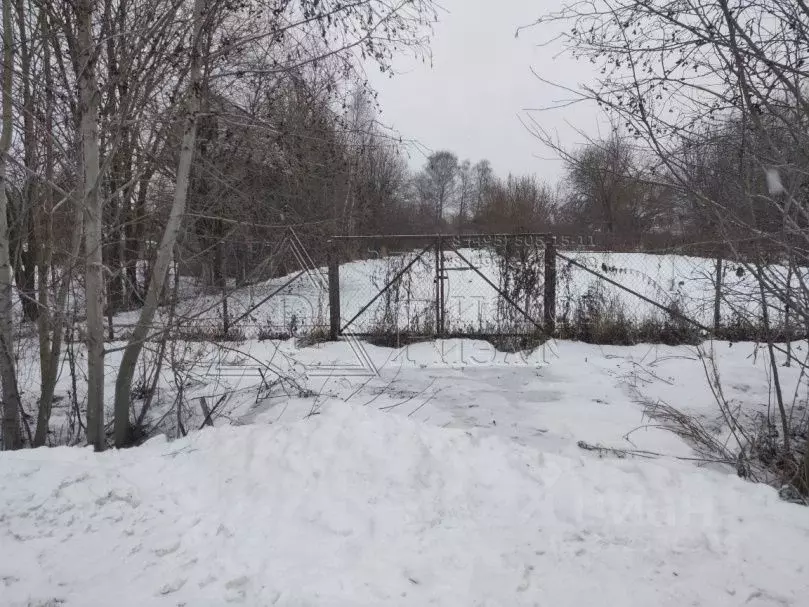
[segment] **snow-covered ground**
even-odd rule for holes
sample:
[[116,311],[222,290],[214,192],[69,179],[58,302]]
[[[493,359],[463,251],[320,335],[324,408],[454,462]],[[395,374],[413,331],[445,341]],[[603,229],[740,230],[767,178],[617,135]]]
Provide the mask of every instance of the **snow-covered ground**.
[[805,566],[809,553],[809,518],[804,508],[780,502],[772,490],[720,472],[700,470],[670,461],[597,460],[586,456],[560,456],[472,430],[440,429],[405,418],[328,401],[319,414],[305,421],[207,430],[173,442],[153,441],[140,449],[96,455],[87,450],[64,448],[2,455],[0,594],[3,605],[324,605],[674,605],[803,605],[807,589]]
[[[454,338],[388,349],[351,339],[308,346],[297,339],[258,341],[258,330],[284,331],[326,324],[326,293],[318,273],[290,282],[290,276],[242,289],[228,298],[233,318],[258,305],[240,324],[248,339],[218,345],[180,338],[171,340],[148,420],[162,433],[140,448],[97,455],[86,449],[64,447],[0,454],[0,606],[196,605],[565,605],[804,605],[809,594],[809,510],[779,500],[776,490],[739,479],[733,466],[706,462],[692,446],[643,413],[650,403],[664,402],[693,416],[720,442],[735,448],[707,381],[715,369],[729,406],[751,422],[773,408],[772,372],[756,344],[706,343],[702,348],[649,345],[605,347],[553,339],[532,352],[503,353],[484,341]],[[619,280],[636,280],[643,266],[649,291],[693,302],[712,299],[711,260],[593,254],[579,260]],[[497,317],[497,294],[478,274],[460,269],[448,273],[449,326],[485,325]],[[343,320],[348,321],[391,275],[387,262],[366,259],[341,266]],[[427,322],[433,305],[432,261],[416,264],[407,285],[414,308],[395,301],[397,327]],[[807,416],[807,378],[797,363],[785,368],[782,356],[778,372],[791,416]],[[193,326],[217,326],[219,295],[196,295],[182,300],[177,312]],[[60,376],[52,421],[54,445],[67,440],[73,387],[66,365]],[[19,373],[25,407],[34,412],[39,378],[31,344],[21,341]],[[589,274],[561,266],[558,307],[591,291]],[[123,341],[108,342],[106,394],[112,394]],[[84,350],[76,347],[76,399],[84,401]],[[353,328],[378,326],[386,308],[381,300]],[[119,337],[136,317],[130,312],[114,319]],[[478,252],[474,262],[495,278],[497,268]],[[214,428],[204,428],[203,399],[214,411]],[[148,363],[136,373],[135,389],[148,385]],[[158,344],[149,341],[142,358],[152,361]],[[730,272],[743,294],[747,277]],[[806,359],[805,345],[795,344],[796,357]],[[696,310],[694,314],[712,314],[712,303]],[[757,306],[748,292],[739,305]]]
[[[192,410],[200,396],[231,393],[215,426],[172,441],[156,438],[140,448],[97,455],[86,449],[61,447],[0,455],[0,604],[5,605],[460,605],[802,605],[809,587],[804,564],[809,557],[809,515],[805,508],[780,501],[774,489],[740,480],[731,467],[699,465],[690,446],[643,415],[643,400],[663,399],[700,416],[723,436],[697,351],[688,347],[637,346],[608,348],[563,341],[550,343],[530,354],[504,354],[483,342],[455,339],[393,349],[362,345],[364,366],[349,342],[300,348],[290,341],[243,343],[240,354],[211,351],[187,385],[186,399]],[[716,343],[715,356],[730,402],[766,412],[769,397],[767,361],[751,345]],[[297,373],[305,393],[264,392],[256,360]],[[579,441],[615,448],[654,451],[659,456],[619,459],[578,448]],[[793,390],[801,374],[796,367],[781,368],[785,391]],[[796,402],[796,416],[805,413],[805,402]]]

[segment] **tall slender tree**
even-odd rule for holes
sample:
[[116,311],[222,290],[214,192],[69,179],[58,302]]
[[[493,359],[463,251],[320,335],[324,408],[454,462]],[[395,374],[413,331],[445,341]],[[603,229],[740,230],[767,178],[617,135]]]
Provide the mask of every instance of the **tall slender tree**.
[[93,35],[94,0],[77,0],[76,7],[77,40],[79,57],[77,78],[79,91],[80,132],[82,145],[84,236],[86,321],[86,341],[88,365],[87,426],[87,440],[97,451],[104,450],[105,444],[104,399],[104,272],[102,254],[103,235],[102,218],[103,200],[99,191],[101,174],[99,144],[99,92],[96,77],[96,65],[98,57],[98,46]]
[[2,90],[2,133],[0,133],[0,377],[2,383],[3,409],[2,414],[2,428],[3,448],[8,449],[18,449],[21,445],[20,418],[20,401],[14,361],[13,320],[13,304],[12,275],[9,245],[9,227],[7,221],[7,186],[8,156],[11,145],[13,124],[12,101],[12,92],[14,65],[14,48],[11,0],[3,0],[2,14],[3,24],[3,67]]

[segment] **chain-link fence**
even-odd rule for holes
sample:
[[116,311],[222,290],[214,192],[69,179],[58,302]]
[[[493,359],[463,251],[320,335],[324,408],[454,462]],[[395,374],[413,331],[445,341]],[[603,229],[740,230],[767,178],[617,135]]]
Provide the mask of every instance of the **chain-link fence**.
[[[805,271],[779,263],[755,264],[748,260],[690,254],[687,248],[648,250],[641,252],[611,252],[592,247],[561,246],[557,256],[557,303],[559,335],[607,343],[626,341],[675,342],[696,341],[708,335],[736,340],[783,339],[802,335],[804,331],[783,301],[794,297],[803,288]],[[790,288],[793,292],[789,298],[782,297]]]
[[425,236],[344,237],[333,239],[333,262],[330,272],[331,289],[338,291],[331,301],[339,303],[339,314],[332,313],[332,328],[334,333],[394,338],[399,342],[402,338],[469,336],[503,337],[508,336],[545,335],[545,235],[499,235],[451,236]]
[[334,267],[340,278],[329,277],[339,296],[339,322],[333,318],[332,327],[335,334],[408,337],[429,336],[469,336],[496,337],[533,335],[539,337],[555,336],[601,343],[636,343],[642,341],[670,343],[696,342],[709,335],[733,339],[761,339],[765,336],[784,337],[802,333],[794,317],[772,288],[773,282],[798,292],[804,284],[803,271],[778,264],[752,266],[749,262],[690,254],[682,249],[611,252],[583,239],[557,238],[546,234],[511,234],[506,235],[342,237],[333,239]]
[[273,339],[306,335],[322,339],[350,335],[376,338],[385,344],[430,337],[481,337],[517,348],[552,336],[598,343],[694,343],[709,335],[734,340],[785,340],[804,336],[809,294],[807,269],[772,257],[767,264],[682,248],[624,251],[607,250],[591,241],[542,234],[353,236],[316,239],[316,248],[289,229],[249,277],[263,273],[259,280],[212,285],[210,292],[180,301],[174,308],[174,324],[188,335],[236,337]]

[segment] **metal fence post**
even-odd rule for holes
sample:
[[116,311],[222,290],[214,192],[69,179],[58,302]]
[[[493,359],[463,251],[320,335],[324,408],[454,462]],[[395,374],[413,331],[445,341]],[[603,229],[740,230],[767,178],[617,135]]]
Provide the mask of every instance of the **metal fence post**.
[[445,286],[444,281],[446,280],[444,264],[443,245],[442,237],[440,234],[437,239],[437,262],[438,274],[437,272],[439,290],[438,309],[439,314],[438,327],[438,336],[443,337],[445,333]]
[[330,322],[330,339],[335,342],[339,339],[341,315],[340,304],[339,267],[339,252],[336,244],[331,238],[328,242],[328,276],[329,298]]
[[543,303],[544,323],[545,330],[548,336],[552,336],[555,332],[556,306],[556,283],[557,279],[556,264],[556,241],[555,237],[551,236],[545,239],[544,274],[544,298]]
[[713,328],[715,334],[721,330],[721,307],[722,285],[723,260],[721,255],[717,255],[715,266],[716,275],[715,280],[715,286],[713,320]]
[[435,338],[441,337],[443,332],[442,321],[443,302],[442,301],[442,292],[443,284],[442,279],[441,256],[441,236],[436,233],[434,242],[435,256],[435,266],[434,270],[435,274]]

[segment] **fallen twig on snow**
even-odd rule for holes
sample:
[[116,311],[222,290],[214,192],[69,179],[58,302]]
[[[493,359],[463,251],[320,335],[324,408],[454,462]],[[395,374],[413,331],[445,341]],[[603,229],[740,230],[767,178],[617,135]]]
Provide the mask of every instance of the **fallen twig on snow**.
[[620,459],[624,459],[628,456],[634,456],[646,459],[665,458],[670,458],[685,461],[693,461],[705,463],[724,463],[733,464],[733,461],[724,461],[711,458],[676,456],[652,451],[636,449],[623,449],[608,447],[598,444],[592,444],[581,440],[577,442],[577,446],[582,449],[598,453],[601,458],[606,454],[614,455]]

